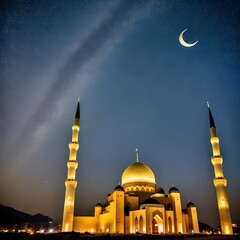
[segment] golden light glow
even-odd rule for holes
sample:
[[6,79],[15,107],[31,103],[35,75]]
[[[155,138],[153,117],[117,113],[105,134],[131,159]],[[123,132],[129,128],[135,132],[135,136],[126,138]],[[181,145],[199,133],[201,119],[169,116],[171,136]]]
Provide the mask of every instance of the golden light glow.
[[69,225],[67,224],[66,223],[65,230],[67,233],[68,229]]
[[215,178],[213,181],[215,188],[216,186],[217,197],[218,207],[220,219],[221,228],[223,236],[224,235],[230,234],[232,235],[233,233],[231,225],[231,218],[229,208],[228,198],[226,190],[227,182],[227,181],[224,177],[222,165],[223,161],[222,157],[220,155],[219,138],[217,138],[216,130],[214,127],[210,128],[210,137],[211,135],[210,141],[212,145],[212,148],[213,156],[211,159],[212,165],[213,163],[214,169]]
[[67,164],[68,170],[67,179],[65,182],[66,189],[65,194],[64,210],[63,215],[62,227],[62,231],[72,231],[73,227],[74,210],[75,194],[75,189],[77,186],[77,182],[75,179],[76,174],[76,170],[78,166],[78,162],[76,161],[77,155],[77,151],[79,147],[78,140],[78,135],[80,128],[79,123],[79,119],[75,118],[74,123],[72,127],[72,140],[73,141],[68,144],[69,148],[69,160]]
[[122,177],[122,184],[124,184],[134,182],[144,182],[156,184],[155,180],[155,176],[151,169],[147,166],[144,164],[140,162],[136,162],[131,165],[123,172]]

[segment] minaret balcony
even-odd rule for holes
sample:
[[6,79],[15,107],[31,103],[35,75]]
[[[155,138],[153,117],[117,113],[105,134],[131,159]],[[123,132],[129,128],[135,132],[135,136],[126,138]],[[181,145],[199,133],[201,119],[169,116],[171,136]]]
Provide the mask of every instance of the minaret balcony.
[[73,179],[68,179],[65,181],[65,185],[66,187],[70,186],[74,186],[75,189],[77,186],[77,180]]
[[78,162],[73,160],[71,160],[67,162],[67,166],[68,168],[72,167],[76,169],[78,166]]
[[69,149],[73,149],[78,150],[79,146],[80,145],[76,142],[71,142],[68,144],[69,148]]
[[219,143],[219,138],[217,137],[211,137],[210,141],[212,144],[215,143]]
[[218,164],[222,164],[223,160],[221,156],[220,155],[218,156],[213,156],[211,159],[211,163],[214,165]]
[[220,186],[218,185],[222,185],[226,187],[227,185],[227,180],[224,178],[216,178],[218,179],[214,179],[213,182],[215,187]]
[[74,125],[72,126],[72,130],[75,130],[79,131],[80,130],[79,123],[78,125]]
[[69,182],[73,181],[75,181],[77,180],[73,178],[69,178],[65,181],[71,181]]

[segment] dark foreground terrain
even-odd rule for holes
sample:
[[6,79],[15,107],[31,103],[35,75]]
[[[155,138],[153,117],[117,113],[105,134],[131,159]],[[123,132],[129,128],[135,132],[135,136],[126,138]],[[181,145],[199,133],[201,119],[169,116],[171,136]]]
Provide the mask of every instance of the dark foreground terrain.
[[115,240],[136,240],[140,239],[145,240],[172,240],[176,239],[176,240],[180,239],[185,240],[201,240],[225,240],[240,239],[240,236],[216,236],[194,235],[154,235],[138,234],[130,235],[132,234],[118,235],[109,235],[111,234],[103,235],[87,235],[76,233],[66,233],[44,234],[39,234],[31,235],[24,233],[0,233],[0,240],[77,240],[81,239],[98,240],[112,239]]

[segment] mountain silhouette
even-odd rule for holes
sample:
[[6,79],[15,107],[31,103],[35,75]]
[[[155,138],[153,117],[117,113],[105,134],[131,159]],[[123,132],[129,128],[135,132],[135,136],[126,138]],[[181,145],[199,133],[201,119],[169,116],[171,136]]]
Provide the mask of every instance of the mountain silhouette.
[[35,215],[32,215],[16,210],[13,208],[0,204],[0,226],[7,226],[17,224],[23,224],[27,223],[32,224],[48,223],[53,221],[50,217],[46,216],[43,215],[39,213]]

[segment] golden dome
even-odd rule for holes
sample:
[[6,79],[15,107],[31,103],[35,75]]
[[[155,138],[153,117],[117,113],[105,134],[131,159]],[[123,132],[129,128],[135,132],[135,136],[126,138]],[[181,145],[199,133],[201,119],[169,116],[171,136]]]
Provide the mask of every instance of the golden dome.
[[138,152],[136,152],[136,162],[131,165],[123,172],[122,177],[122,185],[128,183],[135,183],[139,182],[144,183],[149,183],[156,184],[155,180],[155,176],[151,169],[149,167],[142,163],[138,161]]

